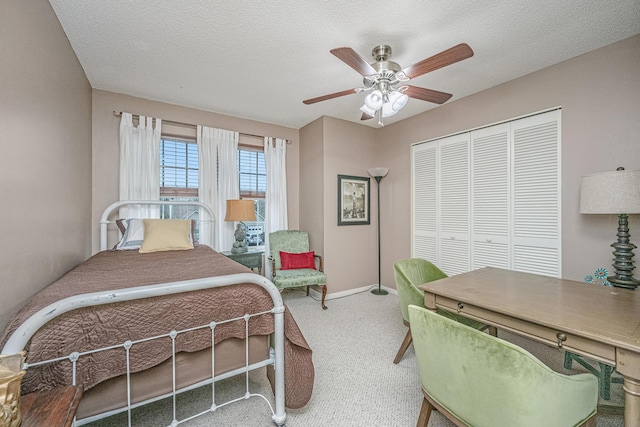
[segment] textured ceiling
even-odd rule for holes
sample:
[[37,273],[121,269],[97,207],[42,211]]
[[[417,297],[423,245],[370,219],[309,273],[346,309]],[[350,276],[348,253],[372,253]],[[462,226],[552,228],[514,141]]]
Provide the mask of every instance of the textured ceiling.
[[[454,94],[450,102],[631,36],[640,33],[640,0],[501,0],[481,1],[459,0],[362,1],[304,0],[189,1],[147,0],[49,0],[93,88],[291,127],[299,128],[323,115],[360,123],[363,94],[355,94],[306,106],[302,100],[361,86],[362,77],[330,53],[331,48],[349,46],[370,62],[374,62],[370,52],[375,45],[388,44],[393,48],[392,60],[405,67],[462,42],[468,43],[475,53],[473,57],[411,80],[411,84]],[[402,112],[384,120],[387,125],[438,106],[412,98]],[[375,119],[361,123],[376,126]]]

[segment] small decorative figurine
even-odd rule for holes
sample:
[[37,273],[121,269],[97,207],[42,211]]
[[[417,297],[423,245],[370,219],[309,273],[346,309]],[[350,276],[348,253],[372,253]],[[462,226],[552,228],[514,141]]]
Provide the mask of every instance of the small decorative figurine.
[[234,233],[235,240],[236,240],[233,244],[231,251],[233,254],[244,253],[248,251],[246,240],[246,235],[245,226],[243,222],[239,222]]
[[595,283],[599,285],[606,286],[611,286],[611,283],[607,279],[608,273],[607,269],[603,268],[597,268],[593,275],[589,275],[585,276],[584,281],[587,283]]

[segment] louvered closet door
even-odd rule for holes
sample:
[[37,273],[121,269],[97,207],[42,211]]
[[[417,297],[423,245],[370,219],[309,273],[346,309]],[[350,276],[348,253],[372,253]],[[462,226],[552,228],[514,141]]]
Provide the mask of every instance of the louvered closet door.
[[439,252],[438,265],[448,276],[469,271],[470,267],[469,236],[469,143],[470,137],[468,133],[441,139],[439,143],[438,164],[439,180],[437,204],[439,211]]
[[514,121],[511,126],[511,136],[513,140],[513,202],[514,206],[513,237],[513,269],[515,270],[561,277],[561,254],[560,151],[560,111],[554,111]]
[[412,256],[434,260],[442,270],[451,275],[489,266],[561,277],[560,146],[560,109],[417,145],[412,148],[412,189],[413,203]]
[[472,151],[471,158],[472,170],[471,189],[472,265],[471,270],[489,266],[510,269],[510,249],[509,226],[510,219],[509,162],[509,124],[502,124],[471,132],[471,143]]
[[412,223],[413,227],[412,234],[412,256],[429,260],[435,263],[437,262],[437,241],[436,196],[437,182],[436,157],[437,145],[433,142],[412,147]]

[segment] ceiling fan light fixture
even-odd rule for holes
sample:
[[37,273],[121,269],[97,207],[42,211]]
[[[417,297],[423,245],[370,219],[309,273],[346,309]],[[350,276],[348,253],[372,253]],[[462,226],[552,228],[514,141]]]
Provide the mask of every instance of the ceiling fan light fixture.
[[376,111],[369,108],[368,108],[366,104],[364,104],[360,109],[361,111],[369,116],[374,117],[375,115]]
[[366,107],[372,110],[377,110],[381,108],[383,104],[383,95],[380,90],[376,90],[368,94],[365,98],[365,103]]
[[406,104],[408,100],[408,96],[400,91],[395,90],[389,94],[388,98],[388,102],[385,102],[382,107],[382,117],[389,117],[395,114],[403,108]]
[[394,110],[393,110],[390,104],[391,103],[385,103],[382,108],[381,110],[382,114],[382,117],[389,117],[394,115],[398,112]]
[[392,109],[397,112],[401,110],[407,103],[409,98],[406,94],[398,92],[393,92],[396,94],[400,94],[393,100],[391,100]]

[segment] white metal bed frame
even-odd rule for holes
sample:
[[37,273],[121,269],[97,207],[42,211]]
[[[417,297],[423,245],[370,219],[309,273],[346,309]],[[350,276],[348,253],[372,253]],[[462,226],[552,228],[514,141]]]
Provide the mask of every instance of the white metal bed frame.
[[[242,283],[252,283],[260,286],[268,292],[275,306],[267,312],[247,313],[242,317],[215,322],[178,331],[174,330],[164,334],[135,341],[130,341],[104,348],[81,352],[74,352],[64,357],[25,364],[24,369],[34,366],[67,360],[72,363],[72,384],[76,385],[76,362],[81,356],[116,348],[124,348],[127,361],[127,406],[75,422],[78,426],[125,411],[128,411],[128,425],[131,426],[131,411],[135,408],[168,397],[172,397],[173,413],[172,427],[214,411],[229,404],[252,397],[261,397],[267,402],[272,414],[272,421],[279,426],[283,426],[286,419],[284,400],[284,314],[285,308],[279,291],[272,282],[260,275],[247,273],[205,278],[135,287],[109,291],[90,293],[69,297],[48,305],[30,317],[14,331],[3,347],[2,354],[14,354],[23,350],[33,335],[45,324],[53,318],[75,309],[119,302],[219,287]],[[214,344],[216,326],[223,323],[239,320],[245,320],[245,332],[248,327],[248,320],[252,317],[272,313],[274,317],[274,332],[268,359],[249,365],[248,360],[248,333],[245,333],[245,366],[216,376],[213,369],[215,358]],[[134,404],[131,401],[129,354],[131,347],[137,343],[168,337],[172,340],[172,392]],[[205,328],[211,328],[211,349],[212,377],[193,385],[180,389],[176,389],[175,340],[179,334]],[[180,421],[176,419],[176,396],[180,393],[209,384],[212,388],[212,403],[210,409],[191,416]],[[213,222],[214,215],[209,207],[199,202],[157,201],[121,201],[113,204],[104,210],[100,223],[100,248],[104,251],[107,247],[107,225],[115,223],[108,219],[114,211],[125,205],[196,205],[206,210],[212,219],[206,221]],[[275,410],[264,395],[250,393],[248,372],[269,365],[274,365]],[[245,374],[245,395],[220,404],[215,403],[215,382],[241,374]]]

